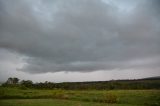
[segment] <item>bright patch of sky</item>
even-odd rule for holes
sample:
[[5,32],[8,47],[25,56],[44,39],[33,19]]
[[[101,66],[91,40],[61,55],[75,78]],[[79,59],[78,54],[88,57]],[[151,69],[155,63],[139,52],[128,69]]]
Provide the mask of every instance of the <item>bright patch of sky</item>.
[[[120,12],[129,12],[132,10],[137,6],[138,3],[137,3],[139,0],[137,1],[137,0],[102,0],[104,2],[113,6],[117,7],[119,9]],[[142,0],[139,1],[142,1]],[[136,1],[136,2],[135,2]]]

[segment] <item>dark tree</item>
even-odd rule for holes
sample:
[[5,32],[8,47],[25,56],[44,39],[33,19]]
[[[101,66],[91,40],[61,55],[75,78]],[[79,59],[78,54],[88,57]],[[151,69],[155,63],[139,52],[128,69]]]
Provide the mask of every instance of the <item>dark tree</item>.
[[24,85],[26,87],[32,87],[33,83],[31,80],[22,80],[21,83],[21,85]]
[[5,83],[8,84],[18,84],[19,80],[18,78],[10,78],[12,77],[8,78],[7,82]]

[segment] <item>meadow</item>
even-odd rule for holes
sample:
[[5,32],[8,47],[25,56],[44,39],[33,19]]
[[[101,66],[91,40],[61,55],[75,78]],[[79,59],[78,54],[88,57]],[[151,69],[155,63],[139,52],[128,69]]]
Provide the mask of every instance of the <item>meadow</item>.
[[0,106],[160,106],[160,90],[112,90],[67,90],[55,89],[49,90],[43,89],[45,90],[31,89],[30,88],[24,89],[15,87],[11,88],[7,87],[0,87]]

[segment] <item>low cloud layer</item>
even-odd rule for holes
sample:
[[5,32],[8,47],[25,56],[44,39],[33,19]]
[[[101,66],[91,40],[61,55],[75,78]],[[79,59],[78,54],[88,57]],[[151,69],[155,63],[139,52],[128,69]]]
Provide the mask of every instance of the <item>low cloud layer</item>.
[[[155,70],[160,69],[160,19],[159,13],[160,11],[159,4],[160,4],[159,0],[126,0],[118,0],[113,2],[110,0],[110,2],[98,0],[35,0],[37,1],[29,0],[0,0],[0,48],[6,49],[13,53],[19,54],[19,56],[24,56],[23,62],[26,64],[16,70],[32,73],[58,72],[63,71],[69,71],[88,72],[100,70],[127,69],[140,69]],[[132,5],[132,8],[131,8],[127,5]]]

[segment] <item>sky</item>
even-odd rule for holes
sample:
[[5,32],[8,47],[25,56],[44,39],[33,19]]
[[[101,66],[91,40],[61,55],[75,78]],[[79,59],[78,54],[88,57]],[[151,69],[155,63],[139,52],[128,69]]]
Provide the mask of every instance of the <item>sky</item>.
[[156,76],[160,76],[160,0],[0,0],[0,82],[4,82],[10,77],[18,77],[19,79],[30,80],[37,82],[51,81],[52,82],[66,82],[89,81],[100,81],[122,79],[136,79]]

